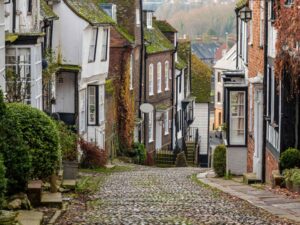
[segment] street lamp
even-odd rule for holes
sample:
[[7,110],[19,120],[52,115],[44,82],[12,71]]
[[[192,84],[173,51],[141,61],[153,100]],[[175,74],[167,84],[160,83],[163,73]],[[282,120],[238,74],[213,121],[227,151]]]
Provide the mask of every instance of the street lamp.
[[249,22],[252,18],[252,10],[248,7],[246,6],[240,10],[240,16],[241,20],[245,22],[245,23]]

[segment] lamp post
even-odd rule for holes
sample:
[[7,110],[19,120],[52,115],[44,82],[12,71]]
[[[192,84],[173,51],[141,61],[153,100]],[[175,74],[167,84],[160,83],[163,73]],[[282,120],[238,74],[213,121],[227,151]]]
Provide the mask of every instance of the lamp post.
[[249,22],[252,18],[252,10],[247,6],[245,6],[245,7],[241,9],[239,15],[240,13],[240,16],[241,20],[245,22],[245,23]]

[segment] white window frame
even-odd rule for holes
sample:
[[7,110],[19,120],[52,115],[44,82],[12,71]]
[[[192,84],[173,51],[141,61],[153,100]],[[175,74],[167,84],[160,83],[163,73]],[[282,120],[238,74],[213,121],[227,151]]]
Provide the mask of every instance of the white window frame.
[[165,64],[165,91],[168,91],[169,89],[169,61],[166,61]]
[[154,130],[154,114],[155,113],[151,112],[147,115],[149,116],[148,123],[148,139],[149,143],[152,143],[154,140],[154,132],[153,134]]
[[259,42],[260,47],[263,47],[264,43],[264,6],[265,8],[264,3],[264,1],[260,1],[260,44]]
[[165,135],[169,135],[169,111],[166,111],[164,117],[165,115],[164,122],[164,133]]
[[[248,35],[250,35],[249,40],[249,45],[252,45],[253,43],[253,20],[250,20],[250,32],[249,30],[250,34]],[[253,0],[251,0],[249,1],[250,9],[252,12],[253,14],[253,4],[254,4]]]
[[100,85],[98,90],[99,102],[99,122],[100,124],[104,123],[105,119],[105,90],[104,85]]
[[141,22],[140,13],[140,9],[138,8],[136,8],[136,25],[139,26],[140,26]]
[[[92,85],[87,87],[87,91],[88,107],[88,125],[96,125],[97,123],[97,91],[97,87],[94,85]],[[95,120],[91,120],[91,115],[93,115],[94,119]],[[92,107],[94,107],[94,112],[91,112]],[[92,96],[92,92],[89,92],[93,90],[93,94]]]
[[148,29],[152,29],[153,25],[152,23],[153,21],[152,22],[153,18],[152,12],[147,12],[147,27]]
[[157,65],[157,93],[161,93],[162,91],[162,66],[160,61]]
[[153,64],[150,64],[149,67],[149,96],[153,96],[154,94],[154,80],[153,76],[154,70]]
[[102,38],[102,42],[101,57],[101,61],[103,62],[108,60],[108,44],[109,34],[109,30],[108,28],[104,28],[103,31]]
[[92,28],[90,43],[89,47],[89,51],[88,62],[91,63],[96,61],[97,42],[98,36],[98,28]]

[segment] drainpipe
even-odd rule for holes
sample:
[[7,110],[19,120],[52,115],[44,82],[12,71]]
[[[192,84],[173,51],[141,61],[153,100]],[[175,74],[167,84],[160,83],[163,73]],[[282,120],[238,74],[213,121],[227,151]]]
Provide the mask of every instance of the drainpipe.
[[268,69],[267,64],[268,66],[268,2],[269,1],[265,0],[265,5],[264,14],[265,12],[264,21],[264,32],[264,70],[263,89],[263,96],[264,94],[263,101],[264,101],[263,108],[264,119],[263,122],[263,136],[262,155],[262,182],[265,183],[266,179],[266,135],[267,123],[266,119],[267,115],[267,79]]
[[13,25],[12,29],[13,33],[16,33],[16,0],[14,0],[12,1],[13,7],[13,22],[12,27]]
[[236,17],[236,34],[237,40],[236,45],[237,45],[236,49],[236,53],[237,57],[236,58],[236,67],[238,70],[239,60],[239,46],[238,48],[239,44],[239,23],[238,21],[239,17],[238,12],[239,14],[239,9],[235,9]]
[[[172,110],[172,118],[174,118],[174,92],[175,94],[174,89],[174,78],[176,78],[175,75],[176,77],[175,70],[176,72],[175,67],[175,54],[177,50],[177,46],[176,45],[176,49],[172,55],[172,74],[171,72],[172,78],[172,89],[171,94]],[[174,149],[173,143],[174,139],[173,133],[174,131],[174,124],[172,119],[171,134],[172,134],[171,137],[171,145],[173,151]],[[175,132],[176,144],[177,142],[177,133],[175,128]],[[177,101],[176,103],[176,107],[175,108],[177,113]]]
[[[139,84],[139,102],[138,117],[141,118],[142,118],[142,113],[140,109],[140,107],[142,103],[142,99],[143,81],[143,72],[144,54],[144,47],[145,49],[144,42],[144,29],[143,31],[144,23],[142,6],[143,4],[143,0],[140,0],[140,19],[141,39],[140,56],[140,61]],[[139,141],[141,144],[142,140],[142,131],[140,126],[139,133]]]

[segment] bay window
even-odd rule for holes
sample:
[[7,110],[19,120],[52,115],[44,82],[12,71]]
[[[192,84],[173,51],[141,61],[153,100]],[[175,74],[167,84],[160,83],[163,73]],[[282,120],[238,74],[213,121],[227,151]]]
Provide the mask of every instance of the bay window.
[[162,92],[162,86],[161,88],[162,84],[162,75],[161,77],[162,69],[160,61],[157,65],[157,92],[160,93]]
[[165,64],[165,89],[166,91],[169,90],[169,61],[166,61]]
[[246,145],[245,127],[246,125],[245,119],[246,107],[246,92],[244,91],[230,91],[229,99],[230,105],[229,115],[230,117],[230,122],[229,126],[230,128],[229,137],[230,145],[242,145],[240,146]]
[[153,64],[150,64],[149,67],[149,96],[155,95],[154,94],[153,79]]

